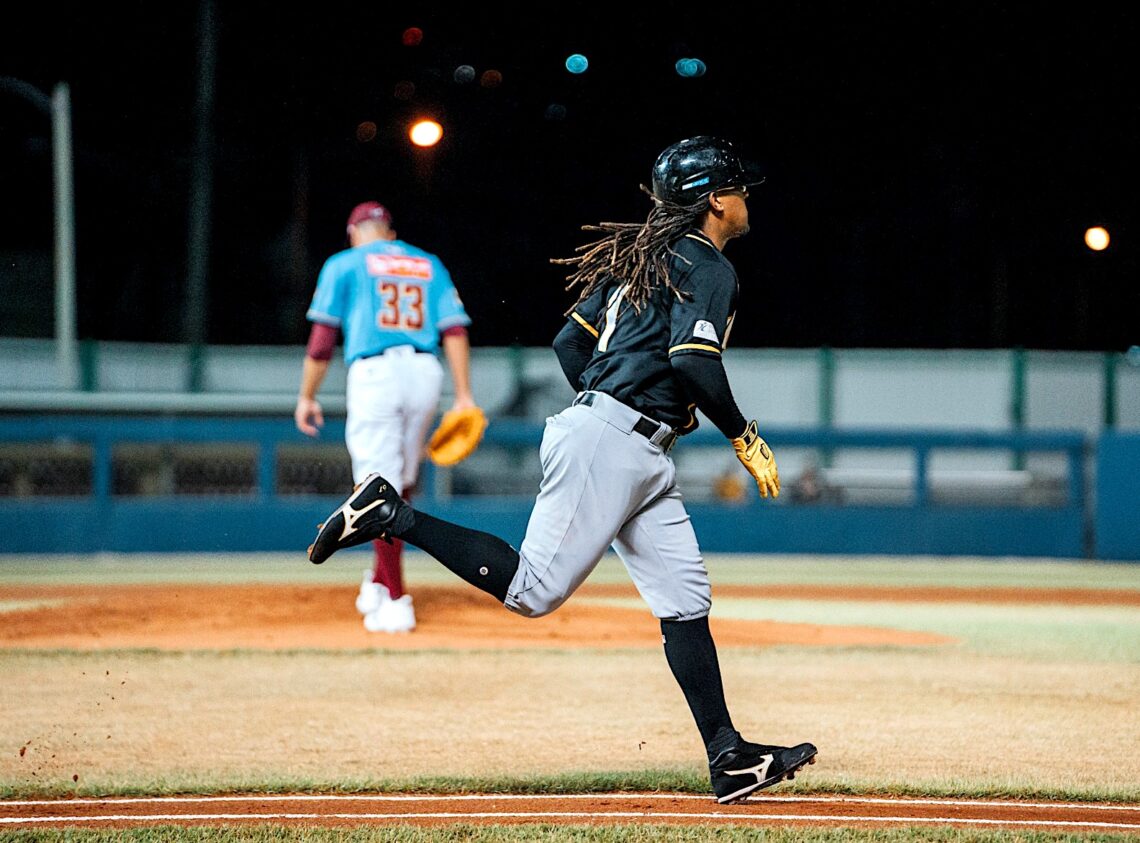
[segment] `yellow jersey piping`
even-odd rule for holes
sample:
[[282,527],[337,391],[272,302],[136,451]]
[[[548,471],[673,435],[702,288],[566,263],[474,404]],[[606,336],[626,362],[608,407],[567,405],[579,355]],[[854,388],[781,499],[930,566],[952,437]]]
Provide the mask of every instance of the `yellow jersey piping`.
[[577,312],[572,312],[571,317],[577,322],[596,339],[600,337],[599,332],[582,317]]

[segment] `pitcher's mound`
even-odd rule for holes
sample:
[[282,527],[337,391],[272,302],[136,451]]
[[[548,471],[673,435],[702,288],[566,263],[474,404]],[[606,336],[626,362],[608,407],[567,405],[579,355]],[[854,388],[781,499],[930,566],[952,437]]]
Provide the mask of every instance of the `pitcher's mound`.
[[[0,605],[7,609],[0,630],[0,647],[101,649],[108,648],[212,649],[521,648],[661,648],[660,626],[649,610],[617,607],[592,602],[590,597],[638,597],[632,586],[584,586],[561,608],[545,618],[530,620],[513,615],[489,596],[466,585],[413,587],[412,591],[418,626],[411,634],[367,633],[354,607],[355,587],[261,584],[217,585],[12,586],[0,588]],[[831,646],[934,645],[949,643],[952,639],[929,633],[870,627],[835,626],[717,618],[715,604],[710,623],[718,647],[759,647],[782,644]]]

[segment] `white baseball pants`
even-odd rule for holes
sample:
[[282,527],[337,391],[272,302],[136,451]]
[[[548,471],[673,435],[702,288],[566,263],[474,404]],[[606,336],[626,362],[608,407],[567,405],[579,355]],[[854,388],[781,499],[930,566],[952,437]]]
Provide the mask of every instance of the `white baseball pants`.
[[428,431],[439,408],[444,369],[435,354],[417,352],[410,346],[398,346],[380,355],[354,361],[348,370],[346,402],[346,442],[351,458],[354,482],[359,483],[370,473],[379,472],[402,494],[416,482]]
[[634,430],[642,414],[609,396],[595,391],[591,406],[579,402],[547,420],[540,452],[543,478],[521,548],[519,569],[508,590],[505,606],[523,616],[538,617],[554,611],[584,582],[611,545],[622,560],[641,595],[657,618],[673,620],[689,620],[706,616],[711,608],[711,587],[692,525],[677,485],[674,461],[658,443],[672,431],[662,423],[650,439]]

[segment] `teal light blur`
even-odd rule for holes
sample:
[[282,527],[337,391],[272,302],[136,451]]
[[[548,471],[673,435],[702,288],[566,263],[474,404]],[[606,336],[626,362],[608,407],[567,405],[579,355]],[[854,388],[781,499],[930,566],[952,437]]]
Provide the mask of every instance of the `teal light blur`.
[[677,61],[675,65],[676,72],[681,76],[687,78],[691,78],[703,76],[708,68],[702,60],[695,58],[682,58]]
[[568,71],[573,74],[580,74],[586,71],[589,64],[588,60],[584,55],[576,53],[569,56],[565,62],[565,66]]

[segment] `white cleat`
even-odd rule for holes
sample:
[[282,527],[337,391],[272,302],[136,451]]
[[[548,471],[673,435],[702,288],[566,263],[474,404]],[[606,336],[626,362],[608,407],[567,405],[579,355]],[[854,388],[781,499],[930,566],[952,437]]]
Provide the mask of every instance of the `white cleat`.
[[355,601],[356,610],[362,615],[367,615],[379,609],[383,603],[390,601],[390,593],[386,586],[380,583],[373,582],[373,574],[371,570],[365,570],[361,586]]
[[363,622],[366,629],[371,632],[382,632],[393,633],[410,632],[415,629],[416,623],[412,598],[410,594],[405,594],[396,600],[388,599],[375,610],[365,615]]

